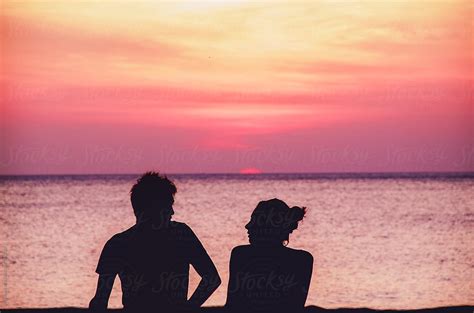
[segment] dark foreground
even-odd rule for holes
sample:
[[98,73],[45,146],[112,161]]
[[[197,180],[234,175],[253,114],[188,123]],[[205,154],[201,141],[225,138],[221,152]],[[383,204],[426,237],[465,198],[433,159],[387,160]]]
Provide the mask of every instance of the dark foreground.
[[[474,306],[464,306],[444,307],[424,309],[408,310],[376,310],[364,308],[354,308],[326,309],[314,306],[305,307],[304,313],[318,313],[323,312],[328,313],[332,312],[337,313],[359,313],[363,312],[382,313],[454,313],[474,313]],[[88,312],[88,309],[78,308],[49,308],[39,309],[31,308],[29,309],[0,309],[0,313],[5,313],[9,312],[16,313],[30,313],[34,312],[49,313],[71,313]],[[198,313],[205,312],[215,313],[222,312],[226,312],[220,307],[204,307],[199,310]],[[111,309],[107,312],[122,312],[122,309]]]

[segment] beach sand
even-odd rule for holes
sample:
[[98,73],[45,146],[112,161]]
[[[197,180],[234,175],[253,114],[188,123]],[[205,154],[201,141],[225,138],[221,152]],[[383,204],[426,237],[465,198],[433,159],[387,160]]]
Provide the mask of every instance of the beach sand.
[[[474,306],[461,306],[445,307],[409,310],[376,310],[364,308],[350,308],[330,309],[326,309],[314,306],[307,306],[304,313],[334,312],[335,313],[360,313],[364,312],[381,313],[456,313],[474,313]],[[35,312],[48,313],[71,313],[88,312],[88,310],[83,308],[70,308],[32,308],[10,309],[0,309],[0,313],[31,313]],[[223,307],[203,307],[197,312],[211,312],[213,313],[224,312]],[[109,309],[108,312],[122,312],[122,309]]]

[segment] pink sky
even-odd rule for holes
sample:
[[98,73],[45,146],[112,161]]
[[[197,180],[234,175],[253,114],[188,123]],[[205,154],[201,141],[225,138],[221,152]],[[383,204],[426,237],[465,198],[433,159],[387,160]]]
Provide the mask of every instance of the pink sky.
[[153,169],[170,173],[221,172],[309,172],[474,171],[474,159],[472,95],[473,85],[473,43],[472,22],[473,6],[470,1],[420,1],[360,2],[328,1],[288,3],[238,1],[157,3],[151,2],[47,1],[3,1],[1,5],[1,77],[0,174],[129,173]]

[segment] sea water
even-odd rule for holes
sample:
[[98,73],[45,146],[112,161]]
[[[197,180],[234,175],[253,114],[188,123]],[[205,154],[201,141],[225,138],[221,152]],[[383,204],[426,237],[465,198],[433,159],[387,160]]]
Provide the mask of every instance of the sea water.
[[[171,175],[177,186],[174,220],[187,223],[198,236],[216,265],[223,282],[205,305],[224,305],[226,297],[230,251],[235,246],[249,243],[245,227],[258,201],[278,197],[290,205],[307,206],[307,216],[290,237],[289,248],[308,250],[314,257],[314,268],[307,304],[330,308],[341,307],[361,307],[402,309],[467,304],[474,304],[473,274],[474,270],[474,178],[470,175],[406,174],[268,174],[264,175]],[[87,306],[95,291],[97,275],[94,271],[103,245],[114,234],[132,226],[135,221],[128,193],[138,175],[90,175],[86,176],[28,176],[0,178],[0,308],[35,307]],[[121,307],[120,282],[117,278],[109,307]],[[197,285],[199,276],[191,269],[191,289]]]

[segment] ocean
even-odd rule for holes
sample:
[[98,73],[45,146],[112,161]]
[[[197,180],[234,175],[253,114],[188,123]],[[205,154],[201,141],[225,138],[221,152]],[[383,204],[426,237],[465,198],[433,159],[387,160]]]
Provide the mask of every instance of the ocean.
[[[174,220],[187,223],[198,236],[217,266],[223,283],[205,305],[224,305],[226,297],[230,251],[233,247],[248,243],[245,225],[258,202],[277,197],[291,205],[307,206],[307,216],[290,237],[289,248],[308,250],[314,257],[314,271],[306,304],[330,308],[343,307],[367,307],[381,309],[402,309],[474,304],[474,176],[469,174],[281,174],[235,175],[206,174],[194,175],[170,175],[177,185]],[[86,175],[82,176],[36,176],[0,177],[0,308],[86,306],[95,292],[97,276],[94,271],[103,245],[114,234],[132,226],[135,221],[129,198],[129,191],[138,175]],[[108,307],[121,307],[120,283],[117,278]],[[191,288],[197,285],[198,275],[191,269]]]

